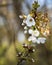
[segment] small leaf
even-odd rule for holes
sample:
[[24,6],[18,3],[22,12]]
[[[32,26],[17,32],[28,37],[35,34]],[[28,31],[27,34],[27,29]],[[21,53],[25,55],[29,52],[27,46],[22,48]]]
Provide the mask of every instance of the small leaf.
[[36,9],[41,6],[38,4],[39,3],[35,1],[32,5],[33,8]]

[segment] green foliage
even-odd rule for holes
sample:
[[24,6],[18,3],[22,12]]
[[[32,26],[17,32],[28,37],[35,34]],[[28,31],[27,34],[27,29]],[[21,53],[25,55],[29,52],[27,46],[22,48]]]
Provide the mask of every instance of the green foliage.
[[38,2],[35,1],[32,5],[32,9],[33,7],[32,12],[36,13],[34,12],[36,12],[38,7],[40,7],[40,4],[39,6]]
[[6,59],[7,58],[4,57],[0,58],[0,65],[7,65]]
[[1,46],[0,49],[0,58],[5,52],[6,48],[5,48]]
[[32,5],[33,9],[36,9],[41,6],[38,4],[39,3],[35,1]]

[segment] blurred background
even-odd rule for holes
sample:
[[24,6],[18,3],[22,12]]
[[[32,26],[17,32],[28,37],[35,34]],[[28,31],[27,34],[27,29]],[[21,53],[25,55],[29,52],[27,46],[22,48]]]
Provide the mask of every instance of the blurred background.
[[[23,27],[21,25],[22,21],[19,17],[19,15],[24,14],[26,14],[27,15],[30,11],[32,8],[32,3],[36,0],[0,0],[0,65],[11,65],[9,64],[13,65],[17,65],[17,61],[18,63],[16,55],[17,53],[16,52],[16,48],[20,50],[23,48],[19,48],[21,47],[19,46],[25,42],[28,43],[26,39],[26,37],[23,32]],[[40,8],[39,6],[38,11],[47,12],[48,14],[48,16],[50,20],[50,28],[51,32],[49,38],[48,38],[46,43],[43,45],[39,44],[41,45],[37,45],[37,50],[35,54],[36,55],[35,59],[38,60],[32,65],[48,65],[52,65],[52,0],[38,0],[39,5],[40,3]],[[28,63],[25,65],[29,65]],[[31,65],[33,64],[30,63],[30,65]],[[22,65],[24,65],[23,63]]]

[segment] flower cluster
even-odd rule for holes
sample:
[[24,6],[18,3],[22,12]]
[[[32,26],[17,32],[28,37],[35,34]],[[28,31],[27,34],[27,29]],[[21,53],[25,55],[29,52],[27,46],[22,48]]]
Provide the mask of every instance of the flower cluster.
[[35,50],[34,46],[23,43],[25,44],[22,45],[25,50],[24,54],[23,52],[18,52],[17,57],[19,58],[20,62],[20,63],[27,60],[27,58],[29,62],[30,61],[34,63],[35,61],[35,59],[31,57],[30,58],[31,54],[32,54],[36,51]]
[[39,44],[41,43],[44,44],[46,40],[46,38],[49,34],[50,32],[49,28],[50,30],[49,25],[49,20],[47,14],[48,13],[43,14],[40,12],[36,12],[37,9],[35,7],[37,6],[34,6],[38,4],[37,3],[36,1],[34,5],[33,3],[34,7],[33,11],[34,9],[34,11],[27,15],[28,16],[24,15],[20,16],[22,15],[18,16],[23,19],[22,26],[24,26],[24,32],[25,34],[29,34],[28,41],[31,42]]
[[[50,33],[50,29],[48,16],[47,13],[45,13],[37,12],[37,7],[38,9],[39,5],[37,1],[35,1],[32,6],[33,8],[31,12],[29,12],[31,13],[26,16],[27,15],[20,15],[19,17],[23,20],[22,25],[24,28],[24,34],[28,34],[28,38],[27,38],[30,43],[35,43],[40,44],[40,43],[44,44],[46,41],[47,36],[48,37]],[[25,51],[23,52],[18,52],[17,56],[19,59],[18,65],[21,63],[22,63],[27,60],[33,62],[34,63],[36,59],[33,57],[31,57],[31,54],[34,54],[36,50],[35,49],[35,45],[33,44],[27,44],[25,43],[21,46],[23,47]]]

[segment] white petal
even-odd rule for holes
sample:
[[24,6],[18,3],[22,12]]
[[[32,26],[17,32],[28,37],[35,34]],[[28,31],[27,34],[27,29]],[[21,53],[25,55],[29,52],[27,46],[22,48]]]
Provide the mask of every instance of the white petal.
[[35,49],[33,49],[33,52],[35,52]]
[[32,57],[32,62],[36,62],[35,61]]
[[44,42],[45,44],[46,39],[47,38],[41,37],[37,39],[43,44]]
[[44,37],[41,41],[42,44],[45,43],[46,39]]
[[33,30],[31,29],[29,29],[28,33],[29,31],[29,34],[32,34]]
[[24,45],[27,46],[27,44]]
[[32,41],[32,37],[31,35],[28,39],[28,41]]
[[25,23],[22,23],[22,27],[24,24]]
[[26,25],[29,27],[33,26],[32,25],[32,22],[26,21]]
[[37,39],[37,44],[40,44],[40,40]]
[[35,43],[37,39],[35,38],[37,37],[31,36],[33,44],[34,43]]
[[35,26],[35,22],[34,21],[32,25]]
[[[26,24],[29,28],[30,27],[33,25],[35,25],[35,22],[33,18],[29,15],[27,17]],[[32,19],[32,21],[29,20]]]
[[23,18],[23,16],[21,15],[19,15],[19,18]]
[[24,33],[25,35],[27,32],[27,30],[25,30]]
[[26,23],[26,19],[25,20],[24,18],[23,23]]
[[30,16],[30,13],[27,17],[27,19],[33,18]]
[[37,39],[34,37],[32,37],[32,42],[35,43],[36,43]]
[[34,31],[33,31],[32,35],[38,37],[40,33],[38,32],[40,31],[36,30]]
[[27,26],[25,26],[24,29],[27,29]]
[[26,23],[28,27],[35,26],[35,22],[33,21],[31,22],[27,20]]
[[31,35],[28,39],[28,41],[33,41],[31,42],[36,43],[37,40],[36,37],[32,36]]

